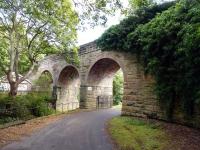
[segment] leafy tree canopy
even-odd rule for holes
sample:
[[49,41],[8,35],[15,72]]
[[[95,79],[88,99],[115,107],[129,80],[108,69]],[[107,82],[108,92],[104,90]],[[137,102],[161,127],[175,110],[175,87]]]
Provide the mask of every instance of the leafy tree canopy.
[[158,14],[167,9],[175,3],[171,2],[169,3],[165,3],[161,5],[155,5],[148,7],[143,7],[139,9],[136,11],[135,12],[133,16],[130,16],[121,21],[120,24],[112,26],[104,33],[102,35],[97,41],[97,44],[104,50],[114,50],[121,51],[121,50],[125,51],[129,51],[129,49],[130,45],[127,45],[127,38],[130,32],[134,31],[138,26],[138,25],[147,23],[148,22]]
[[139,8],[151,5],[153,2],[153,0],[129,0],[129,2],[132,8],[137,8],[135,9]]
[[[37,0],[8,0],[0,2],[0,37],[1,41],[0,46],[0,64],[1,70],[7,74],[9,82],[12,88],[16,89],[17,85],[30,75],[36,65],[38,60],[44,55],[54,53],[69,51],[72,47],[75,42],[76,36],[76,26],[78,23],[78,17],[76,12],[72,8],[72,3],[68,0],[64,0],[60,1],[52,0],[43,1]],[[25,76],[19,79],[19,73],[23,73],[27,72]]]
[[123,13],[124,8],[122,2],[124,1],[120,0],[73,0],[73,2],[75,9],[78,14],[80,22],[80,26],[79,26],[81,29],[86,27],[88,24],[92,27],[96,26],[97,25],[105,25],[107,21],[107,16],[110,15],[114,15],[115,11],[121,10]]
[[[54,53],[63,53],[67,55],[67,60],[71,60],[71,56],[75,57],[73,63],[78,63],[77,54],[77,50],[74,46],[76,42],[76,35],[77,25],[81,22],[82,24],[87,23],[95,25],[100,24],[104,24],[106,20],[105,14],[110,14],[117,9],[121,7],[120,1],[118,0],[113,1],[109,0],[91,1],[81,0],[83,1],[69,0],[48,0],[44,1],[38,0],[7,0],[3,1],[0,1],[0,41],[1,39],[0,48],[0,74],[6,74],[12,91],[11,95],[16,95],[16,90],[19,84],[31,74],[36,66],[38,61],[46,55]],[[18,73],[24,74],[24,77],[20,78]]]

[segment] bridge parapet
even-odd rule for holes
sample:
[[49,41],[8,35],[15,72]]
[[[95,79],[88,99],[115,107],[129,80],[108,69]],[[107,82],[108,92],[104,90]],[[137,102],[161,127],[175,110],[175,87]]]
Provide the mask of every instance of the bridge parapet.
[[[54,85],[59,87],[61,95],[57,102],[64,104],[66,103],[70,105],[66,107],[63,105],[62,107],[58,106],[57,109],[62,110],[67,110],[79,107],[71,104],[77,103],[80,107],[85,108],[97,108],[98,97],[103,96],[107,97],[112,96],[113,90],[113,78],[116,72],[121,68],[124,76],[124,90],[122,104],[122,114],[140,117],[145,117],[161,119],[165,119],[163,111],[160,108],[156,95],[155,95],[153,86],[155,81],[151,76],[144,75],[144,69],[138,61],[136,55],[130,53],[126,53],[113,51],[101,51],[97,46],[95,41],[80,46],[79,53],[80,65],[78,69],[73,65],[66,62],[65,58],[61,55],[54,55],[48,56],[40,62],[40,65],[34,79],[39,77],[42,72],[46,70],[52,74],[54,82]],[[185,121],[184,118],[180,117],[175,114],[174,120],[179,123]],[[198,110],[198,117],[199,118],[200,114]]]
[[96,41],[94,41],[89,43],[88,43],[80,46],[79,53],[79,55],[82,55],[97,51],[101,50],[98,48],[97,49]]

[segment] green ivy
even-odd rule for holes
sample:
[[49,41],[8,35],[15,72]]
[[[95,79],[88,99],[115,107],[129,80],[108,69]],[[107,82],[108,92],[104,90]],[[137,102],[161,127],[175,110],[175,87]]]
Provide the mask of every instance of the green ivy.
[[[180,0],[170,6],[167,2],[167,8],[165,3],[161,5],[155,6],[145,10],[145,9],[139,10],[145,12],[139,16],[136,12],[135,16],[130,16],[119,24],[107,30],[97,42],[98,46],[104,50],[115,50],[136,53],[139,57],[142,64],[143,64],[146,71],[154,76],[156,81],[156,92],[162,107],[165,108],[166,115],[169,120],[173,119],[173,113],[175,108],[175,104],[179,102],[186,117],[191,117],[194,113],[194,107],[200,103],[200,80],[199,76],[200,72],[200,2],[197,0]],[[155,10],[155,8],[163,8],[162,11]],[[147,13],[150,10],[155,13]],[[145,14],[149,15],[150,17],[146,17]],[[140,18],[144,18],[143,22]]]
[[148,7],[144,7],[140,9],[138,9],[135,13],[135,15],[129,17],[121,21],[119,25],[115,25],[109,28],[97,41],[97,45],[101,47],[102,50],[108,50],[125,51],[127,52],[132,50],[134,51],[127,42],[128,35],[137,28],[140,24],[144,24],[148,22],[153,18],[157,15],[155,14],[161,13],[162,11],[167,9],[175,3],[173,2],[169,2],[162,5],[155,5]]

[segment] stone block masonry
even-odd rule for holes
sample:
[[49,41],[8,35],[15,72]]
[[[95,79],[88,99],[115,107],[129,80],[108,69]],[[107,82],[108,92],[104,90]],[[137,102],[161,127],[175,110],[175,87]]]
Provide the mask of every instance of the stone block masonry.
[[[53,78],[54,89],[58,88],[57,89],[57,109],[64,111],[71,109],[75,109],[80,106],[80,108],[97,108],[97,101],[98,97],[103,96],[112,96],[113,78],[116,72],[120,69],[122,70],[124,77],[124,93],[122,103],[122,115],[129,115],[139,117],[161,119],[165,120],[165,116],[159,105],[158,101],[154,92],[154,79],[150,76],[145,76],[143,68],[137,59],[135,55],[129,53],[125,53],[113,51],[102,51],[97,47],[95,41],[81,46],[80,47],[79,53],[80,65],[78,68],[75,65],[69,64],[65,61],[65,57],[61,55],[56,55],[48,56],[43,60],[41,61],[36,73],[30,77],[30,80],[35,80],[40,76],[42,72],[46,71],[50,72]],[[175,113],[174,121],[181,123],[189,123],[184,118],[180,119],[180,114],[178,117]],[[197,110],[196,120],[200,120],[199,116],[199,111]],[[59,103],[68,103],[68,106],[60,106]],[[200,127],[199,123],[197,126]]]

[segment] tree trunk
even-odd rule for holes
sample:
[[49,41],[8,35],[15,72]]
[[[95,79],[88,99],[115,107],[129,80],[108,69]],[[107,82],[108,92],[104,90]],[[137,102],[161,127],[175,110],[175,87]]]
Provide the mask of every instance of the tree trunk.
[[11,84],[10,82],[10,89],[9,96],[15,97],[17,94],[18,84],[16,82],[12,82]]

